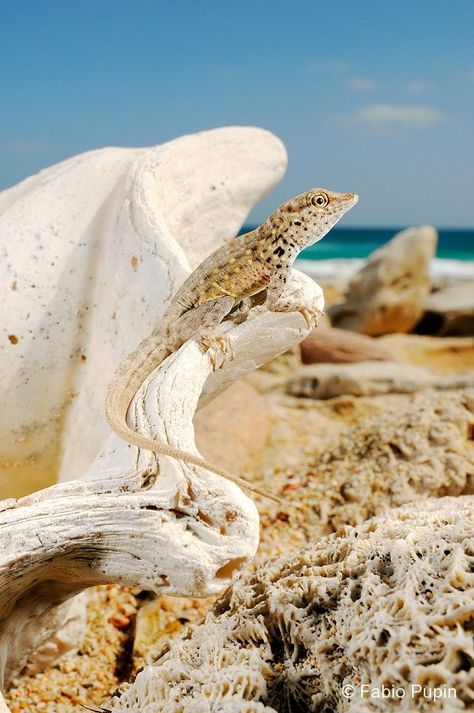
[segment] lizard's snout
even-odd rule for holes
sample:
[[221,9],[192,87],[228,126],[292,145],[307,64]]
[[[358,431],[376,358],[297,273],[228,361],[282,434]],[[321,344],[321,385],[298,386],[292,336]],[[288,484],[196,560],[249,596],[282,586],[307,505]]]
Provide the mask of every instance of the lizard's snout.
[[346,201],[351,203],[351,205],[355,205],[358,202],[359,198],[358,194],[354,193],[346,193],[345,195],[344,193],[344,198]]

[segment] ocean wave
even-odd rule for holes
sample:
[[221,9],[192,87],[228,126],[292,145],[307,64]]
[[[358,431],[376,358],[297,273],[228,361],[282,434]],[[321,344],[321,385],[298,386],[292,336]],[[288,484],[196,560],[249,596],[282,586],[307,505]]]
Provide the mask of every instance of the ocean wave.
[[[314,278],[335,280],[335,282],[346,281],[365,264],[366,260],[357,258],[334,258],[326,260],[317,260],[297,259],[295,263],[295,267],[305,274]],[[433,280],[444,279],[451,280],[455,279],[460,280],[474,280],[474,260],[463,260],[436,258],[431,261],[430,268],[430,275]]]

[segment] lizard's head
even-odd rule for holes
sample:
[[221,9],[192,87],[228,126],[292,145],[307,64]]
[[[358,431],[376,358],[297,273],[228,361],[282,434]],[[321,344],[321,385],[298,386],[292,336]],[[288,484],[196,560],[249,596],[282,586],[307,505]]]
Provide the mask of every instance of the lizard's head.
[[339,221],[341,217],[357,203],[359,195],[352,193],[338,193],[320,188],[315,188],[305,193],[301,194],[282,204],[278,210],[270,216],[269,221],[273,229],[279,232],[284,231],[293,242],[301,249],[313,244],[326,235],[333,226]]

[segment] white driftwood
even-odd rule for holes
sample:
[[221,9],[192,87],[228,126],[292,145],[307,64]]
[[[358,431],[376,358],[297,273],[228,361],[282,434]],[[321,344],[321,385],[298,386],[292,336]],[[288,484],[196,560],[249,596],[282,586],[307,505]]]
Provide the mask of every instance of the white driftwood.
[[[35,596],[33,591],[31,612],[28,608],[30,568],[37,554],[40,581],[62,571],[52,545],[61,530],[61,501],[67,513],[71,496],[85,499],[74,504],[74,511],[88,506],[88,493],[119,490],[131,479],[130,492],[141,491],[132,474],[137,470],[128,446],[111,445],[111,452],[89,468],[109,433],[103,406],[106,386],[117,364],[154,327],[173,293],[203,258],[235,234],[253,205],[281,179],[286,166],[286,151],[280,140],[270,132],[254,127],[226,127],[179,138],[157,147],[134,149],[106,148],[73,157],[0,194],[0,283],[4,286],[0,310],[0,498],[22,495],[59,480],[90,477],[101,481],[98,492],[92,484],[79,491],[58,488],[7,507],[0,548],[5,554],[5,567],[16,562],[16,553],[25,552],[25,581],[7,580],[13,588],[12,614],[19,617],[7,663],[7,676],[22,665],[29,651],[28,670],[37,670],[80,642],[80,616],[85,602],[76,600],[72,618],[70,601],[61,607],[52,607],[59,586],[51,585],[51,598],[46,591],[43,616],[34,619]],[[48,515],[40,515],[41,508],[53,508],[52,496],[59,509],[46,528],[52,535],[44,540],[53,553],[50,564],[41,549],[34,555],[22,535],[24,507],[35,514],[29,527],[39,532]],[[6,612],[3,652],[14,625]],[[72,542],[73,553],[89,545]],[[23,588],[26,598],[24,604],[15,604]],[[199,546],[191,554],[191,560],[201,557]],[[76,582],[78,590],[89,584]],[[172,400],[166,402],[173,416]]]
[[[60,604],[89,586],[112,581],[135,585],[165,594],[204,596],[223,590],[257,549],[259,528],[258,512],[253,502],[235,484],[201,468],[174,459],[141,452],[137,462],[137,451],[113,434],[83,479],[62,483],[16,501],[4,501],[0,513],[0,658],[6,681],[25,664],[30,650],[56,629]],[[233,345],[233,359],[225,358],[220,369],[213,372],[210,355],[203,352],[194,340],[187,342],[152,374],[135,398],[130,411],[138,429],[183,450],[197,453],[192,422],[196,408],[246,373],[305,338],[310,330],[300,313],[269,313],[256,306],[240,324],[224,323],[221,327]],[[323,310],[322,290],[309,278],[295,271],[287,287],[289,299]]]

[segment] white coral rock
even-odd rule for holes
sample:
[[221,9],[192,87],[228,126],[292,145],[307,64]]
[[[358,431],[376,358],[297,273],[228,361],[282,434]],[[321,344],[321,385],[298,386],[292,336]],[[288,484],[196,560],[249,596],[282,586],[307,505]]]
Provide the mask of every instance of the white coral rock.
[[[472,631],[474,619],[474,496],[434,499],[392,510],[355,528],[346,527],[297,554],[270,563],[239,581],[201,625],[194,626],[152,665],[145,668],[131,686],[109,704],[113,713],[199,713],[219,711],[352,711],[363,712],[396,710],[413,711],[450,711],[470,708],[474,699],[474,649]],[[363,696],[362,684],[381,692],[382,686],[400,688],[406,693],[402,699]],[[422,693],[413,686],[442,693],[435,703]],[[353,691],[352,698],[343,695]]]
[[[2,196],[7,277],[14,278],[5,303],[7,331],[17,321],[4,362],[3,443],[17,471],[22,473],[20,459],[39,471],[43,452],[50,456],[61,443],[61,466],[65,482],[18,500],[9,499],[0,505],[0,589],[0,677],[7,681],[25,664],[39,667],[71,645],[70,634],[56,632],[67,609],[66,600],[93,584],[114,581],[172,594],[204,596],[222,590],[255,553],[258,543],[258,513],[254,503],[232,482],[188,462],[137,451],[113,434],[100,449],[106,430],[102,399],[113,367],[158,318],[161,309],[190,269],[226,236],[231,237],[253,203],[280,178],[286,154],[277,138],[259,129],[224,129],[178,140],[166,146],[137,152],[95,152],[57,166]],[[207,401],[241,376],[307,336],[309,329],[300,312],[271,314],[258,305],[239,315],[239,324],[228,320],[220,326],[233,346],[233,360],[226,358],[216,372],[209,356],[191,339],[161,364],[142,387],[131,405],[129,416],[139,430],[180,449],[197,454],[192,421],[204,388]],[[295,271],[285,287],[287,300],[322,309],[324,303],[320,286]],[[201,208],[210,227],[206,238],[191,248],[191,209],[200,230]],[[36,223],[40,252],[57,251],[39,260],[36,274],[27,258]],[[202,307],[182,316],[198,329]],[[19,246],[8,240],[16,227],[23,239]],[[52,228],[53,217],[61,227]]]
[[[0,309],[1,404],[0,426],[0,497],[34,490],[54,480],[73,480],[18,501],[2,503],[0,576],[5,586],[1,602],[0,675],[7,679],[25,663],[37,667],[72,644],[62,631],[54,634],[68,607],[56,606],[75,593],[98,581],[127,581],[159,591],[162,587],[181,594],[216,592],[228,582],[239,565],[254,554],[258,541],[258,514],[253,503],[231,482],[168,458],[160,460],[157,483],[138,472],[134,450],[115,436],[104,444],[108,430],[103,411],[105,389],[115,366],[151,329],[180,283],[205,256],[235,234],[252,206],[281,178],[286,166],[286,150],[273,134],[257,128],[231,127],[183,137],[162,146],[143,149],[104,149],[75,157],[38,174],[0,195],[0,278],[7,288]],[[138,412],[155,434],[195,451],[192,418],[211,367],[196,343],[187,343],[145,387],[152,415],[142,403]],[[232,379],[221,374],[221,384],[207,386],[207,399],[240,375],[260,362],[259,339],[246,351],[247,331],[267,327],[264,315],[236,328],[236,340],[243,339],[245,364],[236,356]],[[270,358],[306,335],[300,314],[279,316],[280,329],[263,351]],[[293,288],[306,290],[309,300],[321,299],[321,289],[295,276]],[[104,554],[91,553],[90,538],[99,532]],[[129,555],[132,563],[143,562],[138,570],[127,565]],[[170,566],[170,579],[163,575],[166,560]],[[174,377],[182,388],[168,388]],[[71,561],[79,565],[72,578]],[[70,559],[61,556],[70,545]],[[138,467],[151,456],[142,454]],[[224,518],[232,510],[231,524]],[[154,566],[144,564],[149,555]]]
[[151,331],[176,288],[204,257],[236,233],[252,206],[278,182],[286,168],[286,152],[278,138],[265,130],[248,127],[228,127],[186,136],[158,147],[138,149],[107,148],[80,155],[54,166],[0,194],[0,283],[5,286],[0,307],[0,397],[0,497],[18,496],[60,479],[79,477],[97,454],[108,432],[103,407],[106,386],[118,362]]

